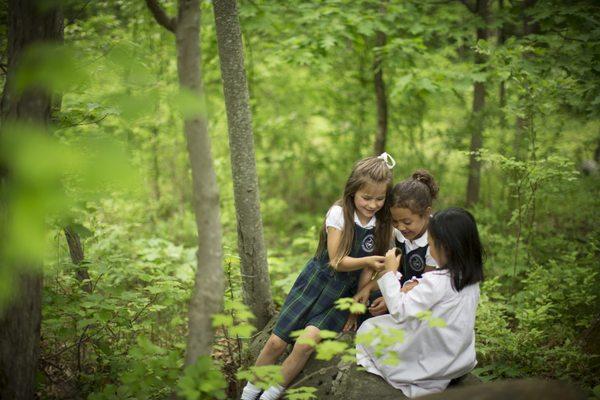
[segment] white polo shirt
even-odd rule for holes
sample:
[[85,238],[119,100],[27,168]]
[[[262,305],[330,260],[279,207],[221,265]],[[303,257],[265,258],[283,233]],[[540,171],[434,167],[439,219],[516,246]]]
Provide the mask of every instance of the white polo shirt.
[[[420,237],[412,241],[404,237],[400,231],[394,228],[394,234],[395,238],[398,242],[403,243],[405,248],[405,252],[408,253],[418,248],[426,247],[428,243],[428,233],[427,231]],[[425,260],[426,266],[431,266],[436,268],[440,268],[437,263],[430,253],[430,249],[428,246],[426,253],[426,258]]]
[[[326,217],[326,223],[325,221],[326,228],[333,227],[339,230],[343,230],[344,222],[344,217],[343,208],[338,205],[333,205],[329,210]],[[373,216],[364,226],[360,221],[355,211],[354,216],[354,222],[363,228],[367,229],[371,229],[375,227],[376,223],[376,216]]]

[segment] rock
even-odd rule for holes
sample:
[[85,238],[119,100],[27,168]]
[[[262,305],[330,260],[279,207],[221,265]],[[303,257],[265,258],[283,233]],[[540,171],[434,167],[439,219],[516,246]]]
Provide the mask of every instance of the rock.
[[[339,356],[329,361],[316,360],[313,355],[291,387],[308,386],[317,388],[316,397],[320,400],[368,400],[372,399],[383,400],[402,399],[406,398],[400,390],[395,389],[378,376],[363,371],[354,363],[342,363]],[[531,399],[562,400],[584,400],[585,396],[576,388],[566,383],[536,379],[505,380],[483,383],[474,374],[468,374],[453,381],[447,390],[441,393],[426,396],[418,398],[425,400],[527,400]],[[252,365],[270,335],[275,324],[275,317],[252,341],[246,354],[246,365]],[[351,343],[354,334],[343,334],[339,340]],[[288,345],[288,351],[280,358],[279,363],[288,355],[292,347]]]
[[[401,399],[406,398],[400,390],[394,388],[388,384],[379,376],[365,372],[354,363],[342,363],[339,356],[327,361],[317,360],[313,355],[305,367],[293,383],[291,387],[309,386],[317,388],[316,399],[331,400],[335,399],[356,400],[364,400],[371,399],[384,400]],[[253,340],[245,357],[246,364],[251,366],[268,339],[275,324],[275,317]],[[451,383],[451,388],[473,385],[481,382],[476,376],[469,374]],[[354,334],[344,334],[337,340],[342,340],[348,343],[352,343]],[[292,346],[288,346],[286,353],[280,358],[279,363],[288,355]]]
[[465,399],[474,400],[528,400],[533,399],[556,400],[585,400],[583,393],[576,388],[565,383],[557,381],[549,381],[538,379],[522,379],[520,380],[502,380],[493,382],[483,383],[473,386],[453,388],[441,393],[421,397],[418,399],[429,400],[461,400]]

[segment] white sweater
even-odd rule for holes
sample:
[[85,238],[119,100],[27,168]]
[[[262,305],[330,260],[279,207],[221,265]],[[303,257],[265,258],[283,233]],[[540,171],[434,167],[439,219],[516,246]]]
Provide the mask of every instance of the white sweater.
[[[390,313],[366,320],[358,330],[358,335],[370,331],[375,327],[400,329],[404,330],[404,340],[387,348],[382,356],[376,357],[373,346],[357,344],[357,362],[368,371],[384,378],[392,386],[401,390],[408,397],[415,397],[442,391],[447,387],[451,379],[459,377],[471,371],[477,363],[474,345],[475,339],[474,329],[476,310],[479,297],[479,284],[470,285],[457,292],[453,289],[449,272],[444,270],[425,273],[416,287],[406,293],[400,292],[400,283],[394,273],[387,272],[377,281]],[[441,318],[446,322],[446,327],[430,327],[428,321],[415,318],[416,313],[430,309],[433,318]],[[401,361],[396,365],[385,365],[386,354],[391,351],[396,352]]]

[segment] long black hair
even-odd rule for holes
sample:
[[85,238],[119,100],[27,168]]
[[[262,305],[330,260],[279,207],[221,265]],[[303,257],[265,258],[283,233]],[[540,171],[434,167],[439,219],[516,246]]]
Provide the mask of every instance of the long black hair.
[[475,219],[472,214],[462,208],[452,207],[434,214],[429,223],[428,231],[433,240],[437,250],[442,251],[446,258],[446,264],[439,268],[448,269],[451,275],[453,288],[458,291],[471,284],[483,281],[483,265],[484,253],[481,243]]

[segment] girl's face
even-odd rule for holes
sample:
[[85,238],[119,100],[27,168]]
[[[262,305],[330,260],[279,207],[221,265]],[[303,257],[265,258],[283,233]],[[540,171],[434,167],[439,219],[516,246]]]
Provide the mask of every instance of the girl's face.
[[393,226],[401,232],[405,238],[412,241],[422,236],[426,231],[430,216],[431,208],[429,207],[422,216],[414,213],[409,209],[401,207],[391,207],[390,211],[391,211]]
[[360,188],[354,195],[354,204],[356,213],[363,224],[366,224],[375,214],[378,211],[382,208],[385,202],[387,187],[386,183],[367,183]]
[[428,240],[430,252],[431,255],[439,266],[442,267],[446,264],[447,261],[446,256],[442,250],[437,247],[435,240],[432,235],[428,235]]

